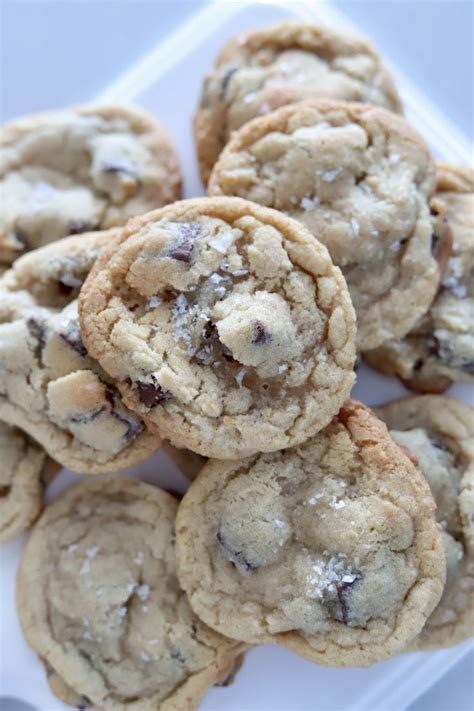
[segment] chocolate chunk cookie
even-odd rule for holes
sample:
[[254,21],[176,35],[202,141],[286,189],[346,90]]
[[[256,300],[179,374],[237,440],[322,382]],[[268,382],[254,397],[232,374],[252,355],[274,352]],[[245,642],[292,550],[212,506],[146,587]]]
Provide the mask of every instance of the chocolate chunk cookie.
[[177,519],[178,576],[196,614],[214,629],[250,643],[267,642],[282,644],[302,656],[319,664],[337,666],[364,666],[387,657],[403,648],[420,630],[441,596],[446,572],[440,532],[434,520],[435,505],[426,482],[409,459],[393,443],[384,425],[362,404],[350,401],[326,429],[298,448],[270,454],[263,454],[237,462],[209,461],[182,500]]
[[474,381],[474,172],[466,168],[438,163],[436,194],[432,204],[434,210],[447,218],[453,236],[453,248],[436,297],[429,310],[403,339],[389,340],[378,348],[364,354],[365,360],[373,367],[386,374],[399,376],[408,387],[419,392],[441,393],[455,381]]
[[436,516],[443,530],[443,541],[447,563],[447,580],[441,600],[412,646],[422,650],[453,645],[474,635],[474,409],[465,403],[445,396],[435,396],[425,395],[398,400],[377,409],[377,413],[386,423],[394,440],[403,448],[409,452],[429,484],[437,506]]
[[401,118],[383,109],[361,104],[323,101],[292,105],[250,122],[236,133],[222,153],[210,179],[209,190],[210,195],[236,195],[282,211],[302,222],[314,236],[328,247],[334,263],[341,267],[349,288],[358,319],[358,349],[373,348],[394,335],[404,336],[428,308],[436,292],[440,277],[440,269],[432,247],[434,220],[430,213],[429,199],[434,183],[434,165],[427,147],[417,133]]
[[115,385],[90,356],[81,338],[77,310],[77,298],[79,289],[100,251],[116,235],[113,230],[67,238],[37,250],[19,259],[0,281],[0,418],[10,424],[19,427],[40,443],[51,457],[72,470],[90,473],[118,470],[136,464],[160,447],[160,439],[147,431],[141,418],[126,408]]
[[348,397],[353,381],[355,318],[345,282],[339,270],[333,266],[327,250],[297,222],[277,212],[237,198],[203,198],[185,201],[131,220],[97,262],[82,289],[80,299],[81,325],[85,346],[117,383],[126,404],[175,447],[184,447],[205,456],[235,459],[261,451],[275,451],[303,441],[326,425]]
[[29,528],[41,511],[42,506],[43,488],[57,471],[58,467],[52,460],[47,457],[43,449],[36,444],[19,429],[13,428],[0,421],[0,543],[9,542]]
[[68,235],[108,228],[125,222],[129,217],[179,199],[181,190],[181,179],[175,151],[161,125],[151,116],[135,109],[117,106],[97,106],[47,113],[16,120],[3,127],[0,142],[0,265],[8,265],[25,252]]
[[194,131],[202,178],[207,183],[212,168],[231,133],[249,120],[287,104],[307,99],[329,98],[363,102],[380,105],[397,112],[401,112],[401,104],[392,80],[372,46],[364,39],[325,27],[294,23],[283,23],[278,25],[238,36],[227,43],[219,55],[211,72],[205,77],[199,105],[194,118]]
[[85,479],[65,492],[47,508],[34,530],[21,560],[17,588],[18,613],[26,639],[44,663],[54,692],[80,707],[116,711],[120,709],[175,711],[196,708],[209,686],[227,677],[244,645],[220,636],[205,626],[192,612],[184,592],[180,589],[175,571],[174,524],[178,501],[168,493],[139,481],[124,478],[98,477]]

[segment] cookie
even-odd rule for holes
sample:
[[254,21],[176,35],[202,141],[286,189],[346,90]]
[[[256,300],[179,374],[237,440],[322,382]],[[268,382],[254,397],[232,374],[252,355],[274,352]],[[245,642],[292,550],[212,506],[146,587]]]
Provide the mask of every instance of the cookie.
[[124,223],[129,217],[177,200],[181,193],[180,171],[174,149],[162,127],[153,117],[140,110],[119,106],[91,106],[35,115],[14,121],[3,127],[0,142],[0,266],[8,265],[25,252],[68,235],[108,228]]
[[165,442],[162,448],[165,453],[172,459],[178,468],[184,475],[186,477],[191,480],[195,479],[208,459],[187,449],[179,449]]
[[429,310],[403,339],[389,340],[377,349],[364,354],[365,360],[373,367],[388,375],[397,375],[411,389],[419,392],[442,393],[455,381],[474,381],[474,172],[470,169],[438,163],[436,194],[433,203],[433,208],[447,217],[453,238],[453,250],[436,296]]
[[322,101],[289,106],[248,123],[235,133],[216,164],[209,183],[209,195],[236,195],[279,210],[302,222],[316,238],[327,246],[334,262],[340,267],[346,279],[358,319],[357,345],[360,350],[371,348],[396,335],[404,336],[428,308],[436,292],[440,277],[437,255],[444,242],[433,244],[434,219],[430,212],[429,197],[434,185],[434,165],[427,147],[418,134],[401,118],[383,109],[362,104]]
[[12,540],[29,528],[38,516],[42,508],[43,491],[44,487],[56,472],[58,467],[52,460],[47,457],[43,449],[36,444],[19,429],[13,428],[0,421],[0,450],[1,454],[0,469],[0,543],[6,543]]
[[394,440],[409,452],[428,482],[437,506],[436,516],[443,530],[443,541],[447,563],[447,580],[441,600],[412,646],[418,649],[432,649],[456,644],[474,634],[474,408],[463,402],[446,396],[426,395],[398,400],[377,409],[377,413],[387,425]]
[[446,571],[440,533],[434,519],[434,503],[425,480],[406,456],[395,446],[385,427],[366,406],[354,401],[348,403],[328,427],[300,447],[269,454],[262,454],[236,462],[210,461],[191,485],[180,506],[177,519],[178,577],[196,614],[215,630],[250,643],[278,643],[318,664],[337,666],[365,666],[387,657],[403,648],[420,630],[441,596]]
[[118,385],[126,403],[158,433],[178,448],[186,448],[204,456],[234,459],[261,451],[274,451],[301,442],[326,425],[348,397],[353,381],[355,318],[342,273],[333,266],[327,250],[298,223],[277,212],[237,198],[201,198],[185,201],[131,220],[98,261],[82,288],[80,299],[81,327],[85,345]]
[[17,587],[18,612],[25,637],[45,665],[53,691],[69,703],[82,699],[82,707],[105,710],[166,711],[196,708],[209,686],[227,677],[244,645],[225,638],[209,629],[192,613],[185,594],[179,586],[175,570],[174,524],[178,501],[165,491],[136,480],[117,477],[89,477],[67,490],[47,508],[33,531],[20,563]]
[[54,460],[75,471],[90,473],[113,471],[132,466],[148,456],[160,446],[160,437],[149,432],[140,417],[126,408],[113,382],[89,355],[81,338],[77,310],[77,298],[79,289],[100,251],[117,233],[112,230],[76,236],[59,241],[32,252],[19,259],[0,281],[0,419],[23,430],[36,440]]
[[297,23],[283,23],[246,34],[240,35],[228,42],[217,57],[214,67],[204,80],[199,104],[194,119],[194,133],[202,178],[205,183],[221,151],[233,132],[251,119],[285,105],[307,99],[329,98],[363,102],[380,105],[397,112],[401,112],[401,104],[392,80],[374,49],[366,40],[326,27]]

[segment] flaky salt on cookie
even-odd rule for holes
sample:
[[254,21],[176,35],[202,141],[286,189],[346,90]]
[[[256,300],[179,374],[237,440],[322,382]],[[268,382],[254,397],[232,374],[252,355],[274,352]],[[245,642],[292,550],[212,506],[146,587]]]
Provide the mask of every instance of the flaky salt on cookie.
[[287,22],[238,36],[227,43],[220,53],[211,72],[204,79],[199,105],[194,116],[194,131],[202,178],[206,183],[213,166],[231,134],[249,120],[287,104],[309,99],[327,98],[357,101],[379,105],[401,113],[401,104],[392,79],[374,49],[365,39],[327,27]]
[[174,524],[178,501],[168,493],[139,481],[123,478],[98,477],[85,479],[67,490],[48,506],[32,533],[20,563],[17,586],[17,603],[20,620],[26,638],[45,666],[52,691],[67,703],[88,708],[115,711],[134,711],[195,709],[209,687],[227,677],[245,646],[211,631],[194,615],[176,577],[175,564]]
[[234,459],[260,451],[274,451],[301,442],[326,425],[348,397],[353,381],[355,318],[347,288],[340,271],[334,267],[326,249],[302,225],[277,212],[237,198],[203,198],[185,201],[131,220],[97,262],[80,294],[81,329],[86,347],[118,385],[126,404],[175,447],[185,447],[204,456]]
[[436,516],[443,530],[442,537],[447,563],[447,578],[442,598],[411,647],[422,650],[454,645],[474,634],[474,408],[463,402],[450,397],[425,395],[398,400],[376,409],[377,414],[387,425],[393,439],[411,455],[416,465],[428,482],[437,506]]
[[452,252],[440,284],[438,292],[427,313],[419,319],[412,330],[402,339],[389,340],[376,349],[364,354],[364,359],[373,367],[388,375],[398,375],[409,389],[421,392],[438,393],[445,391],[454,381],[474,381],[474,171],[464,167],[438,163],[436,191],[432,204],[433,209],[444,215],[448,222],[453,238]]
[[90,356],[81,338],[77,309],[77,299],[80,287],[101,250],[115,235],[114,230],[86,234],[65,239],[34,251],[16,261],[12,268],[0,280],[0,418],[9,424],[20,428],[36,440],[54,460],[75,471],[88,473],[109,472],[129,467],[144,459],[160,447],[161,441],[157,435],[149,433],[140,417],[126,408],[114,383]]
[[58,470],[58,465],[48,458],[44,450],[20,430],[0,421],[0,543],[9,542],[28,529],[39,515],[43,504],[43,491],[45,486]]
[[175,151],[165,131],[155,118],[139,109],[113,105],[81,107],[30,116],[13,121],[2,127],[0,142],[0,267],[9,265],[25,252],[68,235],[109,228],[123,223],[129,218],[178,199],[181,193],[181,178]]
[[441,597],[446,571],[440,532],[434,517],[434,502],[424,478],[391,439],[384,424],[363,404],[350,401],[327,428],[299,447],[234,462],[210,461],[191,485],[180,506],[177,519],[178,576],[196,614],[217,631],[251,643],[277,643],[318,664],[337,666],[366,666],[400,651],[421,629]]
[[357,344],[359,351],[373,348],[390,338],[404,336],[428,309],[435,295],[446,259],[447,235],[443,231],[438,240],[433,239],[437,224],[430,211],[429,199],[434,187],[435,167],[428,148],[418,133],[400,117],[381,108],[361,104],[321,100],[292,105],[250,122],[233,135],[214,168],[209,184],[209,195],[236,195],[282,211],[303,223],[317,239],[327,246],[333,260],[341,269],[346,279],[357,316]]

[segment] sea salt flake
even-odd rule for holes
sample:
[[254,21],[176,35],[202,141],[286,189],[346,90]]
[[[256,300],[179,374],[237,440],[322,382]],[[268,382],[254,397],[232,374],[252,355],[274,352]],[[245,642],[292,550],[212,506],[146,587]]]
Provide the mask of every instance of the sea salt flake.
[[80,570],[80,574],[82,575],[86,574],[90,572],[90,564],[89,559],[85,559],[83,563]]
[[226,293],[226,288],[223,286],[219,286],[215,288],[215,293],[219,295],[220,296],[224,296]]
[[94,546],[96,547],[93,547],[86,549],[86,554],[89,559],[93,559],[97,554],[99,552],[100,548],[99,546]]
[[269,112],[270,110],[270,106],[267,102],[263,102],[260,106],[259,109],[259,113],[261,114],[265,114]]
[[316,206],[320,204],[320,199],[316,197],[313,198],[303,197],[300,204],[300,207],[306,211],[313,210]]
[[118,609],[118,615],[121,617],[125,617],[127,613],[127,607],[123,606],[119,608]]
[[149,300],[148,305],[149,309],[153,309],[157,307],[162,303],[162,299],[160,297],[156,296],[152,296]]
[[360,231],[360,226],[357,220],[353,218],[351,220],[351,225],[353,234],[357,237],[359,235]]
[[220,275],[216,273],[214,273],[209,277],[209,281],[216,284],[222,281],[223,281],[224,278]]
[[159,644],[160,640],[158,639],[152,639],[148,641],[149,644],[154,646],[155,645]]
[[342,169],[336,169],[328,171],[327,171],[323,173],[322,178],[324,182],[333,182],[340,173]]
[[393,153],[388,156],[388,161],[390,165],[395,165],[399,163],[400,159],[400,155],[398,154]]
[[278,366],[278,373],[281,374],[288,370],[288,365],[284,364],[282,364]]
[[147,662],[148,662],[152,659],[151,658],[145,651],[141,650],[139,653],[140,658],[144,661]]
[[460,560],[462,560],[464,557],[464,552],[461,550],[460,550],[457,555],[457,559]]
[[257,95],[257,92],[250,92],[243,97],[243,101],[245,104],[249,104],[250,103],[254,100]]
[[353,583],[356,578],[356,576],[354,575],[347,574],[342,576],[342,582],[345,583]]
[[147,613],[149,608],[147,607],[149,606],[143,605],[142,607],[142,611],[145,613]]
[[136,584],[132,583],[128,583],[130,584],[127,584],[126,589],[128,593],[133,593],[136,587]]
[[83,639],[86,640],[92,641],[93,639],[93,637],[91,633],[87,630],[83,633]]
[[330,501],[329,504],[332,509],[340,509],[344,507],[345,505],[344,501],[340,500],[338,501],[336,497],[337,496],[332,496]]
[[242,368],[235,374],[235,379],[240,388],[241,387],[242,387],[243,380],[245,376],[246,372],[246,368]]
[[400,242],[398,241],[393,241],[395,242],[391,243],[389,247],[390,251],[391,251],[395,253],[399,251],[400,249]]
[[280,520],[276,519],[274,521],[275,525],[279,528],[281,528],[285,527],[286,523]]
[[221,254],[225,254],[230,246],[234,240],[234,235],[231,231],[223,232],[216,237],[209,241],[209,245]]
[[68,546],[67,551],[68,553],[72,553],[78,549],[78,544],[72,544]]
[[136,556],[133,560],[133,562],[137,565],[142,565],[144,561],[144,555],[142,551],[138,552]]
[[142,601],[146,600],[149,596],[150,592],[150,587],[146,584],[144,584],[139,586],[136,590],[136,592]]

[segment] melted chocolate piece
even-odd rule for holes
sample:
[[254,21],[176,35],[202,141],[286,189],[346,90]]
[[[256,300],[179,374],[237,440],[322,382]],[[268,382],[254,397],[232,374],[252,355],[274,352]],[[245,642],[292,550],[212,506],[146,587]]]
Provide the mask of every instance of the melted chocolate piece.
[[252,344],[257,345],[262,345],[270,341],[272,338],[271,334],[267,331],[264,325],[261,321],[258,320],[254,322],[255,335],[252,341]]
[[86,424],[93,421],[99,417],[105,412],[107,412],[107,407],[104,405],[97,408],[89,413],[79,413],[69,418],[72,423],[79,424]]
[[141,403],[150,408],[152,408],[169,399],[171,395],[168,391],[164,391],[159,385],[138,381],[136,385]]
[[144,424],[139,420],[133,419],[129,419],[124,415],[113,410],[112,413],[113,417],[122,423],[126,425],[127,429],[124,435],[125,441],[130,441],[136,438],[143,430]]
[[73,323],[74,324],[69,324],[67,331],[59,332],[59,337],[73,350],[80,356],[84,358],[88,356],[88,351],[83,343],[81,338],[80,329],[78,325]]
[[38,347],[40,358],[43,352],[46,342],[46,335],[45,331],[44,326],[33,318],[29,318],[26,323],[27,326],[30,333],[38,342]]
[[216,538],[218,542],[226,552],[228,557],[231,564],[247,572],[256,569],[245,557],[241,551],[235,551],[226,540],[220,530],[216,533]]
[[228,70],[224,75],[222,79],[221,87],[219,95],[219,98],[222,102],[226,97],[230,82],[233,76],[233,75],[239,70],[235,67]]
[[79,234],[86,232],[91,231],[98,227],[92,224],[85,221],[75,220],[71,220],[67,224],[68,235],[72,235]]
[[180,223],[179,230],[180,235],[175,245],[168,251],[168,256],[178,261],[186,263],[190,263],[192,258],[192,254],[194,247],[194,241],[198,235],[201,229],[199,223]]
[[422,368],[424,361],[424,360],[420,358],[416,360],[413,365],[413,370],[416,371],[420,370]]
[[347,603],[345,597],[345,591],[349,588],[351,588],[355,581],[350,583],[346,582],[347,583],[336,584],[336,589],[343,622],[346,626],[348,623],[348,616]]

